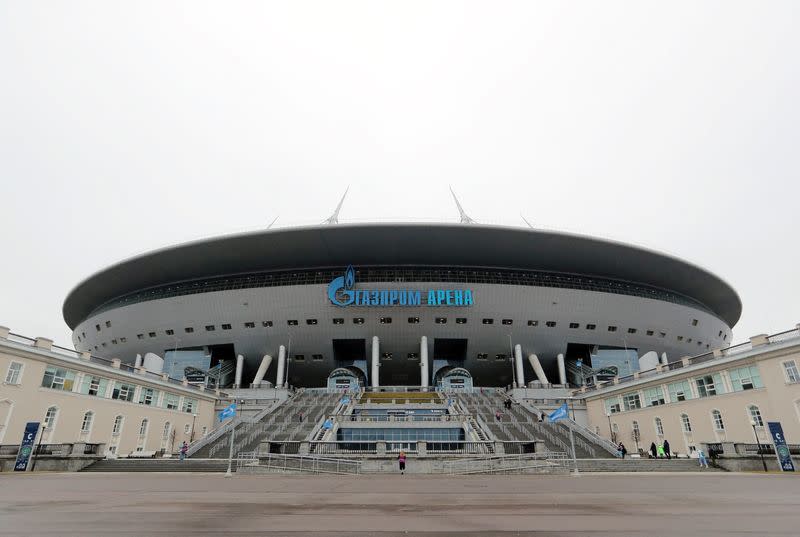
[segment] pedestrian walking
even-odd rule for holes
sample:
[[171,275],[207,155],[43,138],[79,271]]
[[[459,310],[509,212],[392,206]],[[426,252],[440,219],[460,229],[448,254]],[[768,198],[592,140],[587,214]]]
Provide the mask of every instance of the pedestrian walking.
[[185,458],[188,451],[188,445],[186,441],[184,441],[181,446],[180,449],[180,459],[182,462]]
[[623,443],[621,441],[618,446],[618,454],[619,452],[621,458],[624,459],[626,454],[627,454],[627,450]]
[[406,456],[405,451],[401,450],[398,456],[399,469],[401,473],[401,475],[404,475],[404,473],[406,466]]
[[301,422],[302,424],[304,418],[303,413],[301,410],[298,414],[300,424]]
[[659,458],[658,457],[658,452],[656,444],[653,442],[651,442],[650,451],[651,454],[653,459]]
[[671,455],[670,446],[669,442],[666,440],[664,440],[663,445],[664,452],[667,459],[671,459]]
[[709,467],[704,451],[701,449],[697,451],[699,463],[701,468],[705,468],[707,469]]
[[661,459],[665,458],[665,453],[664,449],[663,444],[657,446],[657,456],[660,460]]
[[496,421],[500,422],[502,418],[502,414],[498,409],[495,413],[495,415]]

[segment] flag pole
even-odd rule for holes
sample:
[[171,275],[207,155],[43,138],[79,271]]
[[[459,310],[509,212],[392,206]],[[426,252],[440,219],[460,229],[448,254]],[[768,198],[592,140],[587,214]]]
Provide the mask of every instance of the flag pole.
[[573,477],[580,477],[577,461],[575,448],[574,437],[574,433],[573,428],[571,423],[569,426],[570,433],[570,437],[572,453],[574,467],[574,471],[572,474]]
[[224,477],[232,477],[232,460],[234,445],[234,436],[235,426],[233,423],[231,428],[230,445],[229,452],[228,465],[227,470]]

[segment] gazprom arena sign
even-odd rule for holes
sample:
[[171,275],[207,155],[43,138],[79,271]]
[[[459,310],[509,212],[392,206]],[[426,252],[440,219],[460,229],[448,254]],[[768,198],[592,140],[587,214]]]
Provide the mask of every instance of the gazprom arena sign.
[[474,297],[471,289],[429,289],[425,291],[405,289],[377,290],[362,290],[354,289],[355,283],[355,271],[351,265],[346,270],[344,275],[336,278],[328,285],[328,299],[337,306],[379,306],[383,307],[394,306],[452,306],[459,307],[472,306],[474,302]]

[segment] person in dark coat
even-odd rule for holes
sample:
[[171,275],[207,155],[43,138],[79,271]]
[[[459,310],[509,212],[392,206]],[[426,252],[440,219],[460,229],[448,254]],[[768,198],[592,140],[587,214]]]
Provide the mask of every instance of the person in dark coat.
[[667,459],[671,459],[671,454],[670,445],[668,441],[664,439],[663,445],[665,453]]
[[651,455],[653,459],[657,459],[658,458],[657,454],[658,452],[656,444],[653,442],[652,441],[650,448]]
[[622,459],[624,459],[626,454],[627,454],[627,450],[623,443],[621,441],[618,446],[618,452],[620,455]]

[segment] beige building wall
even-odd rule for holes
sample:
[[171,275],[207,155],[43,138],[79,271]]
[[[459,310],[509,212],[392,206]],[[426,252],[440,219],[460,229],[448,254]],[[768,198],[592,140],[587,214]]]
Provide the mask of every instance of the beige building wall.
[[[765,423],[772,421],[780,421],[788,443],[800,444],[800,378],[793,378],[785,364],[800,372],[800,338],[793,343],[755,345],[750,352],[734,357],[719,356],[716,360],[671,371],[664,371],[651,377],[611,386],[585,394],[589,424],[594,431],[607,438],[611,438],[611,430],[616,431],[616,442],[623,441],[630,452],[635,452],[634,422],[638,423],[640,434],[639,446],[647,451],[652,441],[660,445],[666,438],[673,452],[688,453],[701,443],[714,442],[756,443],[750,407],[757,407],[764,425],[755,427],[760,442],[773,443]],[[763,387],[734,392],[734,381],[730,371],[755,365],[759,373]],[[606,402],[618,396],[622,405],[622,396],[638,392],[643,408],[608,414]],[[700,377],[717,374],[727,393],[700,398],[696,380]],[[684,401],[670,401],[668,385],[682,380],[687,380],[694,398]],[[666,402],[656,406],[647,406],[645,391],[660,385]],[[724,429],[719,429],[712,413],[716,410],[720,413]],[[691,432],[685,430],[683,415],[688,416]],[[656,418],[661,419],[663,434],[659,434]]]
[[[81,442],[106,444],[106,450],[123,456],[136,451],[177,451],[183,441],[197,440],[214,426],[215,393],[169,381],[143,371],[130,372],[108,365],[88,361],[88,355],[70,357],[51,351],[51,342],[40,338],[35,345],[19,344],[4,338],[0,335],[0,444],[19,444],[27,421],[45,422],[48,409],[56,408],[54,419],[41,438],[44,444]],[[41,386],[48,366],[72,372],[74,376],[69,390],[60,390]],[[79,393],[82,387],[91,384],[91,377],[106,379],[98,396]],[[113,399],[115,388],[124,385],[135,386],[132,402]],[[158,392],[150,404],[138,403],[147,388]],[[82,430],[87,412],[91,412],[91,422],[86,431]],[[170,401],[177,404],[177,409],[165,408],[168,396]],[[122,421],[116,432],[113,427],[118,419]]]

